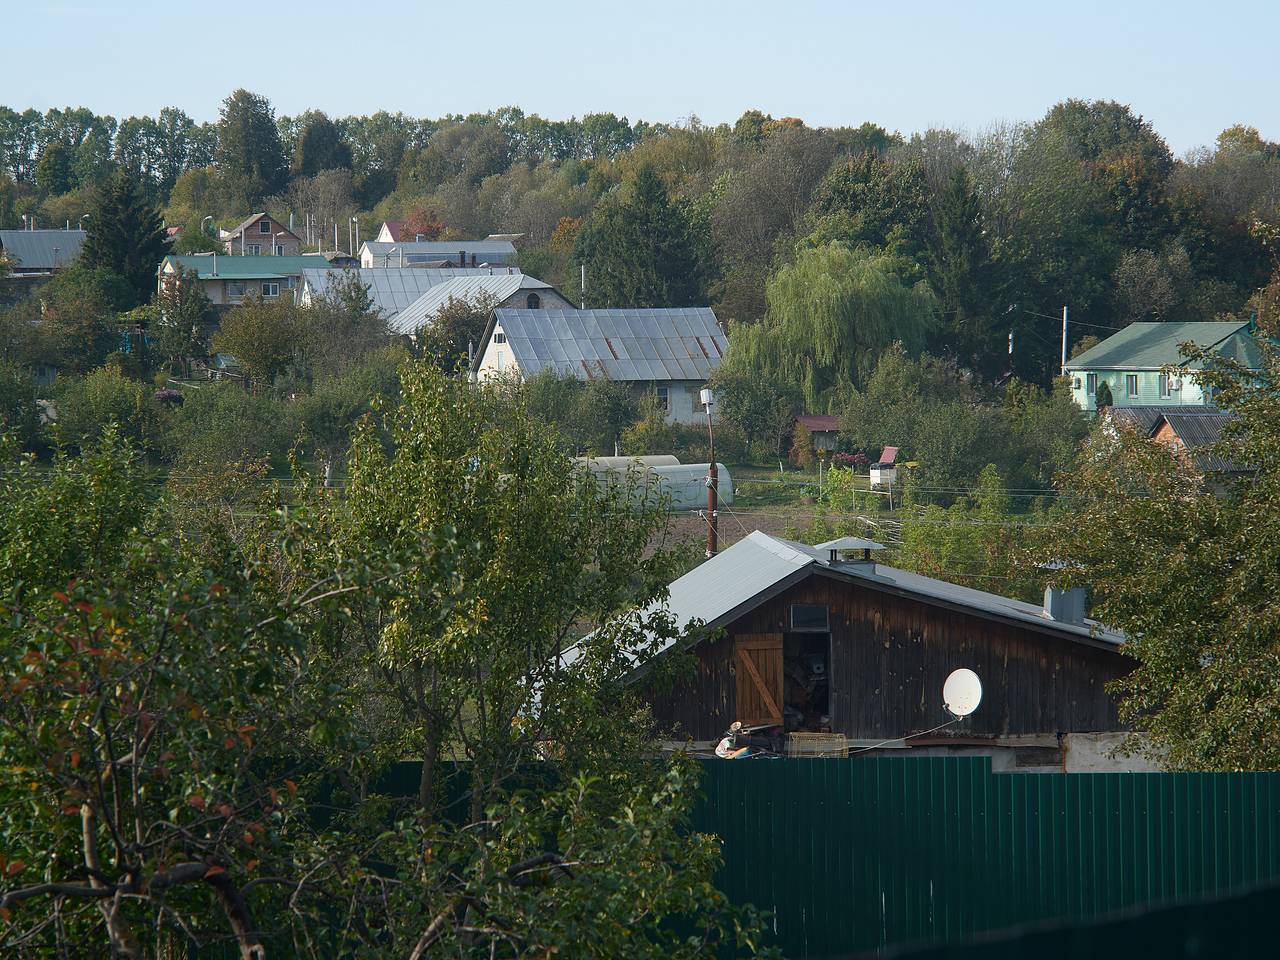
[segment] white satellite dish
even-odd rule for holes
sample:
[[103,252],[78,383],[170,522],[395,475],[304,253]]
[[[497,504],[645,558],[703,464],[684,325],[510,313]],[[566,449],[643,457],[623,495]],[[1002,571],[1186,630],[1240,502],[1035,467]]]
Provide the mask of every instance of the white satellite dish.
[[976,710],[980,703],[982,695],[982,687],[979,677],[971,670],[962,668],[954,671],[947,677],[943,689],[944,706],[949,713],[958,718],[968,716]]

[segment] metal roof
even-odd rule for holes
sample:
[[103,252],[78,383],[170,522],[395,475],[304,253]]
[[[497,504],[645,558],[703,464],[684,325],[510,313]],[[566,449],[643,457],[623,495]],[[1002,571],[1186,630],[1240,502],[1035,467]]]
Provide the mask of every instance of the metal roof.
[[1151,322],[1133,323],[1066,363],[1067,370],[1157,370],[1167,366],[1189,366],[1179,351],[1179,344],[1190,341],[1204,348],[1214,348],[1214,353],[1243,363],[1251,369],[1260,369],[1260,357],[1256,343],[1248,331],[1249,321],[1209,322]]
[[[86,235],[85,230],[38,229],[34,230],[0,230],[0,246],[16,267],[26,270],[50,270],[56,266],[63,266],[78,256]],[[57,251],[55,264],[55,246]]]
[[430,289],[455,277],[477,275],[477,270],[472,268],[449,268],[435,269],[413,268],[360,268],[347,270],[337,269],[308,269],[302,273],[304,302],[312,296],[322,296],[327,293],[332,282],[347,273],[355,273],[361,282],[368,285],[370,296],[388,321],[410,305]]
[[841,418],[836,415],[808,414],[800,414],[796,418],[809,432],[839,432],[841,428]]
[[[1221,440],[1224,427],[1234,419],[1234,414],[1209,409],[1192,412],[1185,409],[1163,414],[1161,419],[1168,422],[1171,429],[1189,453],[1193,455],[1197,469],[1204,472],[1239,472],[1249,469],[1229,459],[1203,448],[1210,447]],[[1152,428],[1152,435],[1158,428],[1158,424]]]
[[483,273],[470,269],[465,275],[456,276],[433,286],[396,315],[389,327],[393,333],[411,335],[432,321],[451,299],[472,302],[482,299],[486,300],[490,309],[506,300],[521,290],[549,290],[552,285],[521,273]]
[[1219,413],[1218,409],[1208,405],[1169,405],[1141,405],[1107,408],[1105,416],[1112,424],[1132,427],[1144,436],[1149,436],[1167,413]]
[[160,266],[161,271],[167,263],[184,272],[195,271],[199,279],[272,279],[302,275],[310,269],[328,267],[328,262],[325,257],[318,255],[286,256],[253,256],[200,254],[196,255],[170,255],[165,257]]
[[393,242],[372,240],[363,242],[360,252],[362,256],[366,249],[372,257],[393,257],[401,253],[407,257],[412,255],[451,259],[462,251],[468,255],[475,254],[478,259],[501,260],[514,260],[516,256],[515,246],[508,240],[403,241]]
[[[685,308],[569,310],[496,309],[490,327],[500,326],[520,372],[527,377],[546,369],[579,378],[624,381],[706,381],[728,351],[728,340],[709,307]],[[486,334],[487,345],[493,339]]]
[[[835,578],[861,582],[879,588],[947,606],[962,608],[980,616],[1019,623],[1072,640],[1105,647],[1118,647],[1126,637],[1087,619],[1082,625],[1048,619],[1041,606],[957,585],[881,564],[843,560],[831,561],[824,549],[777,538],[757,530],[671,583],[665,605],[681,633],[700,621],[708,631],[727,624],[817,570]],[[560,655],[566,666],[578,657],[576,645]],[[654,653],[672,646],[668,643]]]

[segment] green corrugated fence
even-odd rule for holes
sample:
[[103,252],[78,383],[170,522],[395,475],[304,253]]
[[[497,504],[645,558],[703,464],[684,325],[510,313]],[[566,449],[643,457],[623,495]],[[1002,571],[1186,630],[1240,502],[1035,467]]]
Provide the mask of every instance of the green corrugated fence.
[[704,762],[703,799],[695,813],[695,826],[724,839],[723,889],[734,899],[774,911],[777,942],[789,957],[818,957],[855,953],[913,941],[959,942],[977,932],[1052,918],[1085,919],[1132,906],[1223,893],[1280,876],[1280,774],[992,774],[989,760],[970,758],[793,759]]

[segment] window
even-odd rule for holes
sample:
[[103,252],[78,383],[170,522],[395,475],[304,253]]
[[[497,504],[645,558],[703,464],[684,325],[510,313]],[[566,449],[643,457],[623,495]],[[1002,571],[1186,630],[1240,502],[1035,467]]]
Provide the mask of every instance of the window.
[[493,338],[493,344],[502,344],[506,342],[505,332],[500,331],[495,331]]
[[259,222],[259,233],[266,236],[272,232],[272,226],[269,220],[265,219]]
[[261,244],[246,244],[246,255],[252,255],[256,256],[261,254]]
[[811,604],[791,604],[790,609],[791,632],[825,632],[829,630],[829,611],[827,605]]
[[659,405],[665,411],[670,410],[670,405],[669,388],[665,387],[656,387],[656,394]]
[[1170,379],[1168,375],[1164,374],[1160,374],[1158,378],[1159,390],[1159,396],[1162,398],[1168,398],[1171,396],[1170,385]]
[[283,245],[277,244],[274,247],[274,255],[279,256],[283,256],[285,253],[285,249]]
[[296,287],[297,278],[293,276],[286,277],[285,284],[286,288],[291,289],[295,289]]
[[1098,375],[1095,373],[1088,373],[1086,376],[1086,391],[1089,397],[1095,397],[1098,389]]
[[246,288],[244,281],[227,281],[226,286],[226,293],[228,300],[240,300],[245,296]]
[[530,293],[526,299],[527,309],[540,309],[540,297],[535,293]]
[[280,283],[273,281],[271,282],[263,282],[261,285],[262,296],[265,298],[275,298],[279,296],[280,292]]
[[1129,374],[1125,376],[1126,386],[1126,395],[1131,398],[1136,398],[1138,395],[1138,375],[1134,374]]
[[1078,377],[1074,377],[1072,383],[1072,389],[1076,390],[1080,389],[1081,385],[1081,379]]

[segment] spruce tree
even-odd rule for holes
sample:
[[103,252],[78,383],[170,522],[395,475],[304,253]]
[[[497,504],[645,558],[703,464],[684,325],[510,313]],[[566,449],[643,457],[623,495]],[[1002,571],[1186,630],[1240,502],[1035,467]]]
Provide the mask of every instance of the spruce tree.
[[162,222],[156,210],[150,203],[140,182],[125,172],[115,174],[100,192],[88,221],[86,238],[81,251],[81,261],[85,267],[104,269],[122,278],[127,284],[134,297],[134,305],[149,302],[154,291],[156,271],[167,250]]

